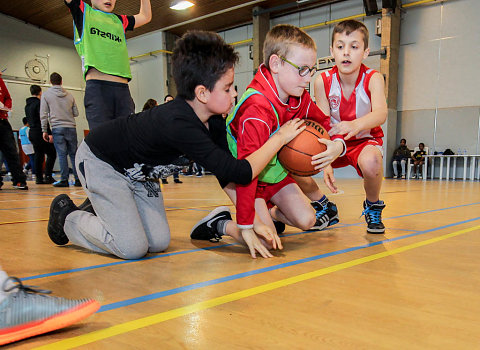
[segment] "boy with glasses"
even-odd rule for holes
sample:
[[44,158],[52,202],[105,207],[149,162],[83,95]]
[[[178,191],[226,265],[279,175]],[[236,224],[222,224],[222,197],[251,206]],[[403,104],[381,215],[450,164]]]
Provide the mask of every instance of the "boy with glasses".
[[[264,63],[259,68],[254,78],[232,112],[227,118],[227,137],[231,152],[239,159],[243,159],[261,147],[284,123],[295,118],[313,119],[320,123],[329,131],[329,119],[312,101],[306,89],[316,69],[316,46],[312,38],[295,26],[282,24],[272,28],[267,34],[264,46]],[[275,240],[269,248],[283,248],[278,238],[279,222],[305,230],[313,229],[320,230],[339,221],[336,206],[323,195],[312,178],[308,178],[309,187],[305,192],[313,203],[309,202],[290,174],[284,169],[275,156],[259,176],[247,185],[237,185],[235,194],[230,183],[223,187],[236,206],[238,227],[225,233],[235,238],[240,236],[250,248],[251,255],[255,258],[255,251],[252,246],[258,239],[257,234],[263,231],[262,224],[275,233]],[[327,149],[316,163],[316,169],[322,169],[327,166],[343,152],[344,144],[340,137],[334,137],[330,140],[319,141],[327,145]],[[192,231],[191,237],[195,239],[212,239],[205,225],[217,215],[223,215],[228,208],[224,207],[222,212],[219,207],[197,224]],[[270,253],[262,256],[271,257]]]

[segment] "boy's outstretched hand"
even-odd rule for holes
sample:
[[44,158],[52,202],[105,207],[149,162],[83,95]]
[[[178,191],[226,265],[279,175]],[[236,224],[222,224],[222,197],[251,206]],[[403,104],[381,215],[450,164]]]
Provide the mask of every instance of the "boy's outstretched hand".
[[266,244],[268,249],[283,249],[283,246],[279,237],[277,233],[273,229],[266,225],[256,220],[254,223],[254,225],[253,229],[258,236],[259,236],[261,240],[263,239]]
[[332,166],[327,166],[323,171],[324,178],[324,182],[328,188],[329,188],[332,193],[336,193],[338,192],[337,188],[335,184],[335,179]]
[[353,120],[351,121],[342,121],[336,124],[331,124],[331,128],[328,132],[330,136],[337,135],[345,135],[343,139],[348,140],[353,137],[357,135],[362,129],[358,122],[358,120]]
[[296,137],[299,134],[307,127],[304,124],[304,120],[296,118],[291,120],[290,120],[281,126],[280,128],[276,134],[280,135],[283,139],[284,140],[284,144],[286,144]]
[[343,142],[337,141],[328,140],[328,139],[319,138],[318,141],[326,145],[327,149],[323,152],[313,156],[311,165],[312,164],[315,170],[321,170],[325,168],[331,164],[343,151],[344,146]]
[[267,258],[273,257],[273,256],[268,250],[260,241],[255,232],[253,229],[244,229],[240,231],[243,239],[247,245],[250,251],[252,258],[256,258],[256,252],[258,252],[262,257]]

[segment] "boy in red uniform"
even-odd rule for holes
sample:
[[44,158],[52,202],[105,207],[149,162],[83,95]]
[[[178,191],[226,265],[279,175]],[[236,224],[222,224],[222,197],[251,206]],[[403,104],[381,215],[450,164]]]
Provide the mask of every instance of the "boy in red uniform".
[[[227,129],[230,151],[241,160],[258,149],[276,132],[281,125],[294,118],[303,118],[316,120],[329,130],[329,118],[313,102],[305,89],[316,71],[316,47],[313,39],[300,29],[291,25],[277,25],[268,32],[264,46],[264,61],[247,90],[227,119]],[[252,257],[256,256],[251,244],[256,241],[259,221],[276,233],[273,219],[304,230],[313,229],[320,230],[339,221],[336,206],[322,194],[313,179],[309,178],[304,181],[308,188],[306,192],[309,198],[316,201],[311,205],[293,179],[274,157],[261,174],[247,185],[236,185],[236,197],[225,187],[227,193],[236,205],[238,227],[241,231],[241,236],[250,248]],[[321,140],[327,145],[327,149],[315,163],[318,169],[326,167],[344,151],[344,144],[340,136],[333,136],[331,140]],[[210,239],[205,225],[217,215],[222,215],[227,207],[217,209],[199,222],[192,231],[191,237],[195,239]],[[222,232],[237,238],[238,233],[232,231]],[[276,239],[277,247],[282,248],[277,235]],[[255,220],[255,211],[259,216]]]
[[[348,165],[354,166],[359,175],[363,177],[366,199],[363,204],[368,233],[383,234],[386,230],[381,218],[382,209],[386,206],[379,198],[383,177],[383,139],[383,132],[380,126],[385,122],[387,115],[387,108],[384,90],[384,79],[381,74],[365,66],[362,62],[369,55],[368,40],[368,30],[363,23],[353,20],[347,20],[339,23],[335,26],[332,35],[331,53],[335,60],[335,67],[321,75],[315,82],[315,98],[317,104],[323,112],[331,117],[331,124],[330,135],[343,134],[347,148],[345,156],[336,160],[332,164],[333,168],[344,167]],[[332,184],[334,180],[332,168],[324,170],[324,178],[327,185]]]

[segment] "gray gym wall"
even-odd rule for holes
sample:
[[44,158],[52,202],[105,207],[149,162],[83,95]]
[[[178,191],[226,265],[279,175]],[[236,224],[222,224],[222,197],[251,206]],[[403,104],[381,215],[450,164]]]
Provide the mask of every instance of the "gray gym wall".
[[[22,119],[25,115],[24,110],[26,98],[31,97],[29,87],[33,84],[41,85],[43,92],[50,87],[48,72],[45,77],[46,83],[42,84],[24,81],[9,81],[8,76],[14,76],[28,80],[25,70],[25,63],[37,57],[34,55],[45,56],[49,55],[49,67],[50,73],[57,72],[62,75],[63,85],[74,97],[78,106],[80,115],[77,119],[77,132],[79,140],[83,140],[84,130],[88,128],[85,116],[83,99],[85,86],[82,75],[80,58],[74,48],[73,41],[58,35],[0,14],[0,61],[0,69],[7,68],[3,76],[13,101],[13,107],[10,122],[13,129],[17,130],[23,127]],[[39,59],[45,62],[44,58]]]
[[[446,148],[466,150],[471,154],[479,154],[480,92],[477,86],[480,81],[480,22],[477,17],[480,12],[480,0],[450,0],[446,2],[409,8],[402,10],[398,87],[398,115],[396,132],[388,134],[396,136],[396,144],[403,136],[406,140],[411,148],[423,141],[432,150],[442,151]],[[56,71],[63,75],[65,85],[75,97],[81,113],[77,126],[80,141],[83,137],[83,129],[87,129],[83,106],[83,92],[78,90],[84,88],[79,59],[71,40],[67,39],[5,16],[0,15],[0,67],[9,69],[3,74],[25,77],[24,64],[36,54],[43,56],[50,55],[50,72]],[[155,98],[160,104],[166,92],[165,53],[142,58],[131,64],[133,77],[130,87],[138,112],[148,98]],[[363,0],[352,0],[271,20],[271,24],[286,23],[303,26],[357,14],[364,13]],[[154,32],[128,40],[129,56],[135,56],[164,48],[164,40],[161,32]],[[253,63],[249,56],[249,44],[235,46],[241,56],[239,64],[236,68],[236,85],[241,96],[253,76]],[[15,104],[11,119],[14,129],[20,128],[25,98],[29,96],[28,85],[7,83]],[[331,26],[326,26],[307,31],[317,42],[318,57],[329,56]],[[219,33],[230,43],[251,38],[253,34],[252,24]],[[374,35],[376,15],[363,19],[370,32],[370,46],[372,51],[380,49],[380,38]],[[356,177],[352,167],[336,171],[336,177]],[[379,70],[379,56],[368,58],[365,64]],[[391,170],[387,162],[385,174],[390,176]],[[403,4],[414,2],[413,0],[402,0]],[[390,159],[391,154],[386,154],[386,159]]]

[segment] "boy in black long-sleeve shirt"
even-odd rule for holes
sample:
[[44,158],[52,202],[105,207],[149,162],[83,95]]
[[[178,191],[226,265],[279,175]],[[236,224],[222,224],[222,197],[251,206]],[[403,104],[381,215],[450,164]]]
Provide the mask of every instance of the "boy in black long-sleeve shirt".
[[[237,53],[216,34],[208,32],[190,32],[177,42],[173,55],[173,71],[178,93],[175,101],[131,116],[106,123],[91,131],[79,148],[75,158],[79,177],[97,215],[78,209],[67,195],[56,196],[51,205],[48,233],[54,243],[63,245],[69,242],[100,253],[110,253],[124,259],[136,259],[142,257],[148,252],[160,252],[167,248],[171,238],[158,179],[164,177],[165,164],[170,164],[182,154],[196,161],[225,181],[246,184],[259,174],[278,150],[303,130],[302,121],[294,120],[283,127],[259,150],[243,160],[237,160],[214,143],[207,127],[211,115],[226,113],[231,109],[236,93],[233,88],[234,66],[238,59]],[[223,226],[229,217],[229,213],[217,218],[216,225]],[[258,242],[253,243],[258,251],[266,249]]]

